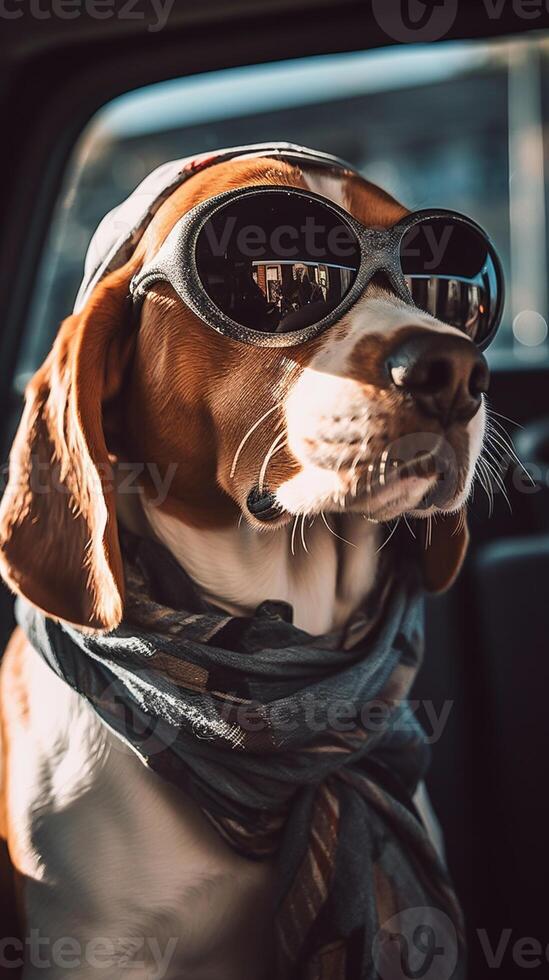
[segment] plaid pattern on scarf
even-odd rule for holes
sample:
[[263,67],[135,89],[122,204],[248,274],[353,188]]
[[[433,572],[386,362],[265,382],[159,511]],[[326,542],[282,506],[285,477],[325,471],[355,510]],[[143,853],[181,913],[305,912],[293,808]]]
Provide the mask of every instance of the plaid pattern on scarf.
[[415,568],[398,555],[398,576],[393,573],[397,552],[386,551],[373,593],[344,629],[319,638],[293,627],[291,606],[265,601],[251,617],[232,617],[204,601],[184,571],[161,545],[122,532],[127,594],[124,623],[111,633],[89,635],[51,620],[18,599],[18,619],[33,645],[61,678],[84,697],[109,727],[135,749],[144,763],[192,796],[225,839],[244,856],[255,860],[276,854],[279,892],[275,918],[277,933],[277,980],[399,980],[413,977],[442,980],[465,977],[461,914],[447,877],[411,800],[428,762],[427,744],[406,700],[422,656],[422,595]]

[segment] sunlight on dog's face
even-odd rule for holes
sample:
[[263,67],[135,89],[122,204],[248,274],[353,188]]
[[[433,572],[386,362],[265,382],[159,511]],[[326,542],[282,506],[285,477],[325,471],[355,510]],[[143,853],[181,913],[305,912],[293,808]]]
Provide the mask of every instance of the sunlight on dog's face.
[[458,330],[434,320],[380,289],[372,288],[325,338],[322,345],[288,393],[284,406],[288,445],[300,465],[300,472],[280,486],[275,496],[281,508],[292,514],[328,512],[359,512],[374,520],[385,521],[406,514],[423,518],[438,511],[456,511],[469,497],[483,441],[485,428],[485,408],[481,399],[471,418],[444,425],[439,419],[424,414],[410,391],[396,385],[390,373],[391,353],[410,332],[424,332],[426,342],[435,335],[463,338]]

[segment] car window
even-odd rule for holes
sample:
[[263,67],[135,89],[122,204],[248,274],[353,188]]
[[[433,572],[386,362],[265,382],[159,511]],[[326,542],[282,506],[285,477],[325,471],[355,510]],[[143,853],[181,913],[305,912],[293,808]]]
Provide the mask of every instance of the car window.
[[545,202],[549,170],[544,166],[548,150],[543,128],[549,119],[549,42],[534,34],[526,40],[451,43],[326,56],[207,73],[144,87],[114,100],[96,115],[79,141],[65,179],[38,276],[17,374],[19,390],[46,354],[61,319],[70,312],[78,288],[87,244],[103,215],[126,197],[144,176],[164,161],[222,147],[273,140],[295,141],[345,158],[410,208],[436,207],[453,208],[469,214],[488,230],[502,255],[509,287],[503,328],[489,353],[493,365],[531,363],[547,357],[547,230]]

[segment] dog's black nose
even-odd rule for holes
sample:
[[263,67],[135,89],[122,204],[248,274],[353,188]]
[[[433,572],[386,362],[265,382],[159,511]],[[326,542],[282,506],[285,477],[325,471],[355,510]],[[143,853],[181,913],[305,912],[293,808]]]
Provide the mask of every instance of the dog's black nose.
[[412,395],[419,408],[427,415],[438,419],[443,425],[448,426],[455,422],[468,422],[480,408],[482,394],[488,390],[490,375],[486,360],[470,340],[453,335],[423,330],[410,336],[392,352],[387,362],[388,372],[394,385]]

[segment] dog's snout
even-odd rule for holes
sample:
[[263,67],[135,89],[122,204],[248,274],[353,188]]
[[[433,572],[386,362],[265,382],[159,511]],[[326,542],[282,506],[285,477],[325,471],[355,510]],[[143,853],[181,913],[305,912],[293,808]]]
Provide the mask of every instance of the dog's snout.
[[454,335],[423,331],[410,336],[392,352],[387,363],[389,374],[394,385],[412,395],[417,405],[424,414],[437,419],[447,427],[455,422],[466,422],[473,418],[480,406],[482,394],[488,390],[489,380],[489,369],[485,359],[470,340]]

